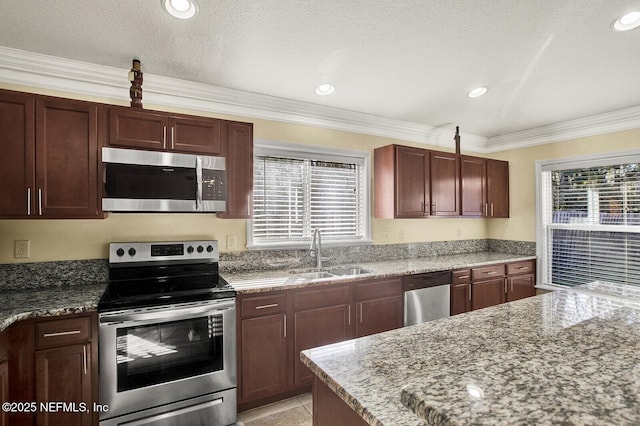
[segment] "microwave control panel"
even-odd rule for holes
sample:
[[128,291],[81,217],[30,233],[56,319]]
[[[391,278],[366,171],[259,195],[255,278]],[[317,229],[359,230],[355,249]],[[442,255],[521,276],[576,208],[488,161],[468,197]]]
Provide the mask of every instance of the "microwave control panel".
[[224,170],[220,170],[202,169],[202,200],[218,201],[222,201],[226,200],[226,174]]

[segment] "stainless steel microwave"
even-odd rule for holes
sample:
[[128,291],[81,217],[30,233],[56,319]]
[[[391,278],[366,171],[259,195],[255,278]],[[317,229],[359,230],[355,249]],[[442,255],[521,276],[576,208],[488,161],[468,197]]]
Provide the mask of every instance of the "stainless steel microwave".
[[102,151],[103,173],[103,190],[102,211],[140,212],[217,212],[226,210],[226,183],[225,158],[209,156],[164,152],[146,151],[104,147]]

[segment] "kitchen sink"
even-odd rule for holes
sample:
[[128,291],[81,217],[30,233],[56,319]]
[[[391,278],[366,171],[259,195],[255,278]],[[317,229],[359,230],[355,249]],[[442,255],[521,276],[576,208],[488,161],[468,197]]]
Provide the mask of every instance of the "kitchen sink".
[[361,268],[357,267],[353,267],[351,268],[338,268],[330,269],[328,272],[331,274],[339,276],[345,276],[356,275],[368,273],[371,271]]
[[299,277],[313,279],[317,279],[333,277],[335,276],[334,274],[322,271],[317,272],[299,273],[295,274]]

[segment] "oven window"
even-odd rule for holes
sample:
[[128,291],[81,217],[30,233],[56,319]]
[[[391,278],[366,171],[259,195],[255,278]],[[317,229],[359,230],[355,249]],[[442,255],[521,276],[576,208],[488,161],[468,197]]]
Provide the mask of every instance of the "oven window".
[[223,366],[223,315],[216,315],[192,319],[118,329],[116,338],[117,352],[118,392],[134,389],[222,370]]
[[116,163],[106,163],[105,168],[105,191],[104,196],[108,198],[141,199],[192,200],[196,198],[197,181],[195,168],[166,167],[158,166],[122,164]]

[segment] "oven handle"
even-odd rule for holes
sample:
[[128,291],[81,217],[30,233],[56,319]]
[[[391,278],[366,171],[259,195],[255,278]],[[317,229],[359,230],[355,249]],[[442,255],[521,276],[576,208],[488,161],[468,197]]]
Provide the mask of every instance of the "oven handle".
[[119,313],[109,314],[100,314],[100,320],[101,325],[107,325],[110,323],[117,323],[139,321],[156,320],[160,319],[170,321],[193,317],[197,315],[201,315],[205,313],[213,315],[231,309],[235,309],[235,301],[224,301],[213,305],[209,304],[201,306],[185,307],[168,307],[163,309],[159,309],[149,312],[143,312],[128,311]]

